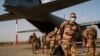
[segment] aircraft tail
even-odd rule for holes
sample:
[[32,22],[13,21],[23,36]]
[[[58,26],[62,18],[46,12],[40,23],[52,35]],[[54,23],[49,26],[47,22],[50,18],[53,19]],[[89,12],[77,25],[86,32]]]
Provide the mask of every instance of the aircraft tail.
[[5,0],[4,6],[5,5],[19,6],[28,7],[41,4],[42,3],[41,0]]

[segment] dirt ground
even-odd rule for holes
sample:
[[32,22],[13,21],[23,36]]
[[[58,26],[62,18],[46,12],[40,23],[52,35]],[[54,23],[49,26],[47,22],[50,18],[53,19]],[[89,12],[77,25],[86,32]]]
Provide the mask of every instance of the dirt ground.
[[[41,50],[36,51],[37,54],[35,54],[33,55],[32,52],[31,45],[29,44],[25,44],[21,45],[17,45],[19,46],[14,45],[2,46],[0,46],[0,56],[45,56],[49,56],[51,55],[43,54],[42,54]],[[80,47],[79,49],[78,47],[78,56],[85,56],[85,48]],[[96,50],[97,52],[95,53],[99,53],[100,51],[100,43],[98,44],[97,45]]]
[[37,53],[33,55],[32,53],[32,49],[30,44],[25,44],[23,45],[17,45],[19,46],[14,45],[2,46],[0,46],[0,56],[47,56],[47,54],[42,54],[42,51],[41,50],[37,50],[36,52]]

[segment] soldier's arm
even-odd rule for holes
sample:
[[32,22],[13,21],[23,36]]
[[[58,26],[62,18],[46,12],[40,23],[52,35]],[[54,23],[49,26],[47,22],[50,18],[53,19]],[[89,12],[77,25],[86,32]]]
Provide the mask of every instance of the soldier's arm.
[[48,32],[47,38],[49,38],[53,36],[54,32],[53,31],[49,33]]
[[60,28],[57,33],[56,38],[60,37],[61,39],[61,35]]
[[77,24],[78,27],[78,31],[80,35],[82,35],[82,31],[81,27]]
[[95,39],[97,39],[97,30],[95,28]]
[[84,33],[83,31],[82,43],[83,47],[85,47],[86,43],[86,38],[84,37]]
[[34,38],[37,38],[37,36],[38,35],[34,34]]
[[83,32],[83,36],[84,38],[88,37],[88,31],[86,30],[84,31]]
[[86,44],[86,38],[83,37],[82,40],[83,41],[82,44],[85,48]]
[[52,37],[56,34],[53,30],[50,35],[50,37]]
[[86,39],[87,35],[87,31],[85,31],[87,30],[83,31],[83,36],[82,40],[83,42],[83,46],[86,46],[86,41],[87,43]]
[[28,40],[28,44],[31,44],[31,35]]
[[60,29],[64,27],[65,24],[69,24],[67,23],[70,21],[66,20],[60,25]]
[[66,20],[60,25],[60,29],[59,27],[60,31],[59,31],[61,34],[61,38],[64,31],[64,26],[68,24],[68,22],[70,21]]

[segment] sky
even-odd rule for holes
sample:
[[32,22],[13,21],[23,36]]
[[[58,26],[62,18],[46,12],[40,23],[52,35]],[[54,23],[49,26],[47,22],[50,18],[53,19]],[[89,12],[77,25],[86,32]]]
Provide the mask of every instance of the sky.
[[[65,18],[68,19],[69,18],[69,14],[73,12],[75,12],[77,14],[77,18],[76,22],[79,23],[87,22],[94,21],[100,21],[100,10],[99,12],[100,8],[100,0],[93,0],[77,5],[66,8],[52,13],[53,14],[59,17],[64,18],[64,13],[66,15]],[[4,21],[0,22],[0,42],[15,42],[16,25],[15,26],[16,22],[15,20],[11,20],[9,21]],[[19,20],[18,31],[23,30],[36,29],[36,27],[35,27],[26,20],[25,19],[21,19]],[[19,41],[27,41],[29,37],[32,33],[33,32],[29,32],[27,33],[19,33]],[[2,6],[3,2],[4,4],[4,0],[0,0],[0,15],[7,13],[5,12],[3,7]],[[42,36],[42,33],[40,32],[36,32],[37,36]],[[96,28],[98,32],[98,38],[100,36],[100,34],[99,36],[100,31],[97,26]],[[46,2],[49,0],[44,1]]]

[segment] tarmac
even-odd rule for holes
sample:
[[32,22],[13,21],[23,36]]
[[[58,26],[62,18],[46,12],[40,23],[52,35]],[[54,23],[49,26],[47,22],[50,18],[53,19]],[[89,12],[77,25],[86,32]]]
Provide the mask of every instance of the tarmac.
[[17,45],[19,46],[15,45],[11,45],[5,46],[0,46],[0,56],[47,56],[47,54],[42,54],[42,51],[41,50],[37,50],[35,55],[34,53],[33,55],[32,50],[32,48],[30,44],[25,44],[21,45]]
[[[36,54],[34,54],[32,53],[32,47],[31,47],[31,44],[22,44],[22,45],[4,45],[4,46],[0,46],[0,56],[51,56],[49,54],[42,54],[42,51],[41,50],[38,50],[36,51]],[[77,56],[85,56],[86,52],[85,52],[85,48],[81,47],[78,48],[78,55]],[[96,44],[96,56],[98,54],[100,56],[100,43],[99,42]],[[99,40],[100,41],[100,40]]]

